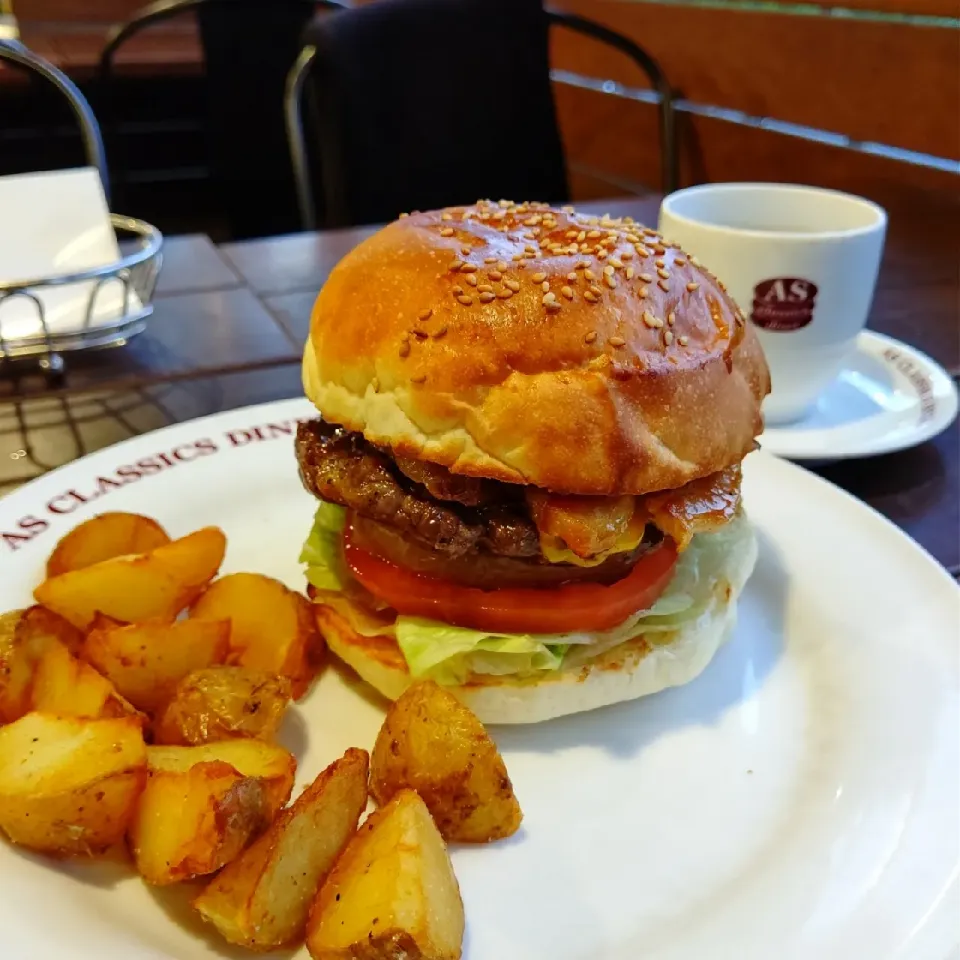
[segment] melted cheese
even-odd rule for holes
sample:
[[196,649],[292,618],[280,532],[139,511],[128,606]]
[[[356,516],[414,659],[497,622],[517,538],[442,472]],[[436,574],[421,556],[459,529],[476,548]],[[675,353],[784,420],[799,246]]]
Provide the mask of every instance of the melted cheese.
[[551,563],[568,563],[583,567],[590,567],[598,565],[617,553],[633,551],[643,539],[647,521],[644,511],[636,510],[626,530],[619,534],[613,546],[594,556],[582,559],[570,549],[561,538],[544,533],[540,533],[540,546],[544,557]]

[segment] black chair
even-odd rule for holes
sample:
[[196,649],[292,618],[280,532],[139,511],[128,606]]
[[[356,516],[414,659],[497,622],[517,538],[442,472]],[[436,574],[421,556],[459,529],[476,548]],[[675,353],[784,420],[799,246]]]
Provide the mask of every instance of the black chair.
[[282,100],[287,75],[300,50],[302,30],[320,9],[342,9],[339,0],[158,0],[141,8],[130,20],[111,29],[100,57],[97,87],[100,109],[116,190],[124,189],[124,156],[118,130],[115,65],[117,53],[132,37],[159,23],[195,11],[203,47],[206,109],[204,123],[207,136],[207,155],[212,178],[235,238],[282,232],[296,222],[295,187],[289,166]]
[[[376,4],[345,10],[312,22],[304,33],[305,46],[288,79],[285,112],[302,225],[306,229],[384,222],[404,211],[471,202],[479,196],[568,200],[568,181],[550,81],[548,35],[551,25],[570,29],[606,43],[632,58],[649,78],[660,100],[662,190],[674,190],[678,178],[672,91],[658,64],[631,40],[582,17],[543,9],[542,0],[378,0]],[[304,120],[309,124],[312,149],[308,149]]]

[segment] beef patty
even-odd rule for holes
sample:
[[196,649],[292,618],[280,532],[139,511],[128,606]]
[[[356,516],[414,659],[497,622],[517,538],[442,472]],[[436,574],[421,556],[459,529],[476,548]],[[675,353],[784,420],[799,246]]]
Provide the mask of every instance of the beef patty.
[[424,546],[453,557],[484,550],[497,555],[518,558],[540,557],[539,531],[526,512],[522,487],[454,475],[438,466],[414,460],[394,460],[391,455],[369,443],[362,435],[318,419],[297,426],[296,453],[303,485],[318,498],[345,506],[363,516],[390,526]]

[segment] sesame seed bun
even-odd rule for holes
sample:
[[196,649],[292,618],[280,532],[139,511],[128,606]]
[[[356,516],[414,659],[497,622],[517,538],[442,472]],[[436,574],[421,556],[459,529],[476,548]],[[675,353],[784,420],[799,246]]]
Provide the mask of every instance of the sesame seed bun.
[[[711,599],[700,616],[671,633],[659,633],[650,638],[641,634],[590,658],[525,680],[514,676],[472,675],[464,685],[448,688],[485,723],[533,723],[641,697],[692,681],[706,668],[731,631],[736,619],[737,599],[757,562],[756,538],[744,519],[745,530],[725,559],[725,567],[712,586]],[[314,607],[319,627],[333,653],[384,696],[394,701],[413,682],[398,643],[390,636],[364,636],[357,632],[344,612],[318,602]]]
[[457,473],[534,485],[564,494],[639,494],[676,487],[741,461],[762,429],[760,403],[769,390],[769,373],[755,334],[717,279],[655,233],[629,221],[591,217],[538,205],[501,202],[412,215],[392,223],[360,244],[336,266],[316,301],[303,366],[305,392],[326,417],[401,455],[438,463]]

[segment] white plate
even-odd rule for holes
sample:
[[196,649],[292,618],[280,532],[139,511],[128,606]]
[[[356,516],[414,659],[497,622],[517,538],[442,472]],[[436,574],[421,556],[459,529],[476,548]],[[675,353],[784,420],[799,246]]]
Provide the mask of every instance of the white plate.
[[957,388],[946,371],[926,355],[892,338],[866,330],[859,335],[855,351],[837,378],[819,399],[813,411],[805,419],[789,425],[767,428],[759,440],[765,450],[793,460],[829,461],[880,455],[915,446],[932,438],[948,427],[957,416],[958,402]]
[[[519,836],[491,846],[455,849],[453,856],[468,915],[467,960],[943,960],[958,943],[960,753],[958,699],[958,589],[951,579],[915,544],[867,508],[812,474],[760,453],[747,459],[744,493],[762,542],[758,569],[743,598],[736,635],[697,682],[643,700],[534,727],[495,729],[526,816]],[[294,420],[313,411],[304,401],[288,401],[224,414],[139,437],[53,472],[0,502],[0,610],[26,604],[57,538],[79,521],[107,508],[147,512],[177,535],[209,523],[222,525],[230,538],[225,570],[258,570],[300,586],[297,556],[314,504],[300,488],[290,444]],[[183,889],[150,890],[119,866],[53,863],[0,844],[0,955],[18,960],[148,960],[235,956],[190,916]],[[372,746],[383,708],[330,669],[284,727],[285,742],[299,755],[301,784],[350,745]]]

